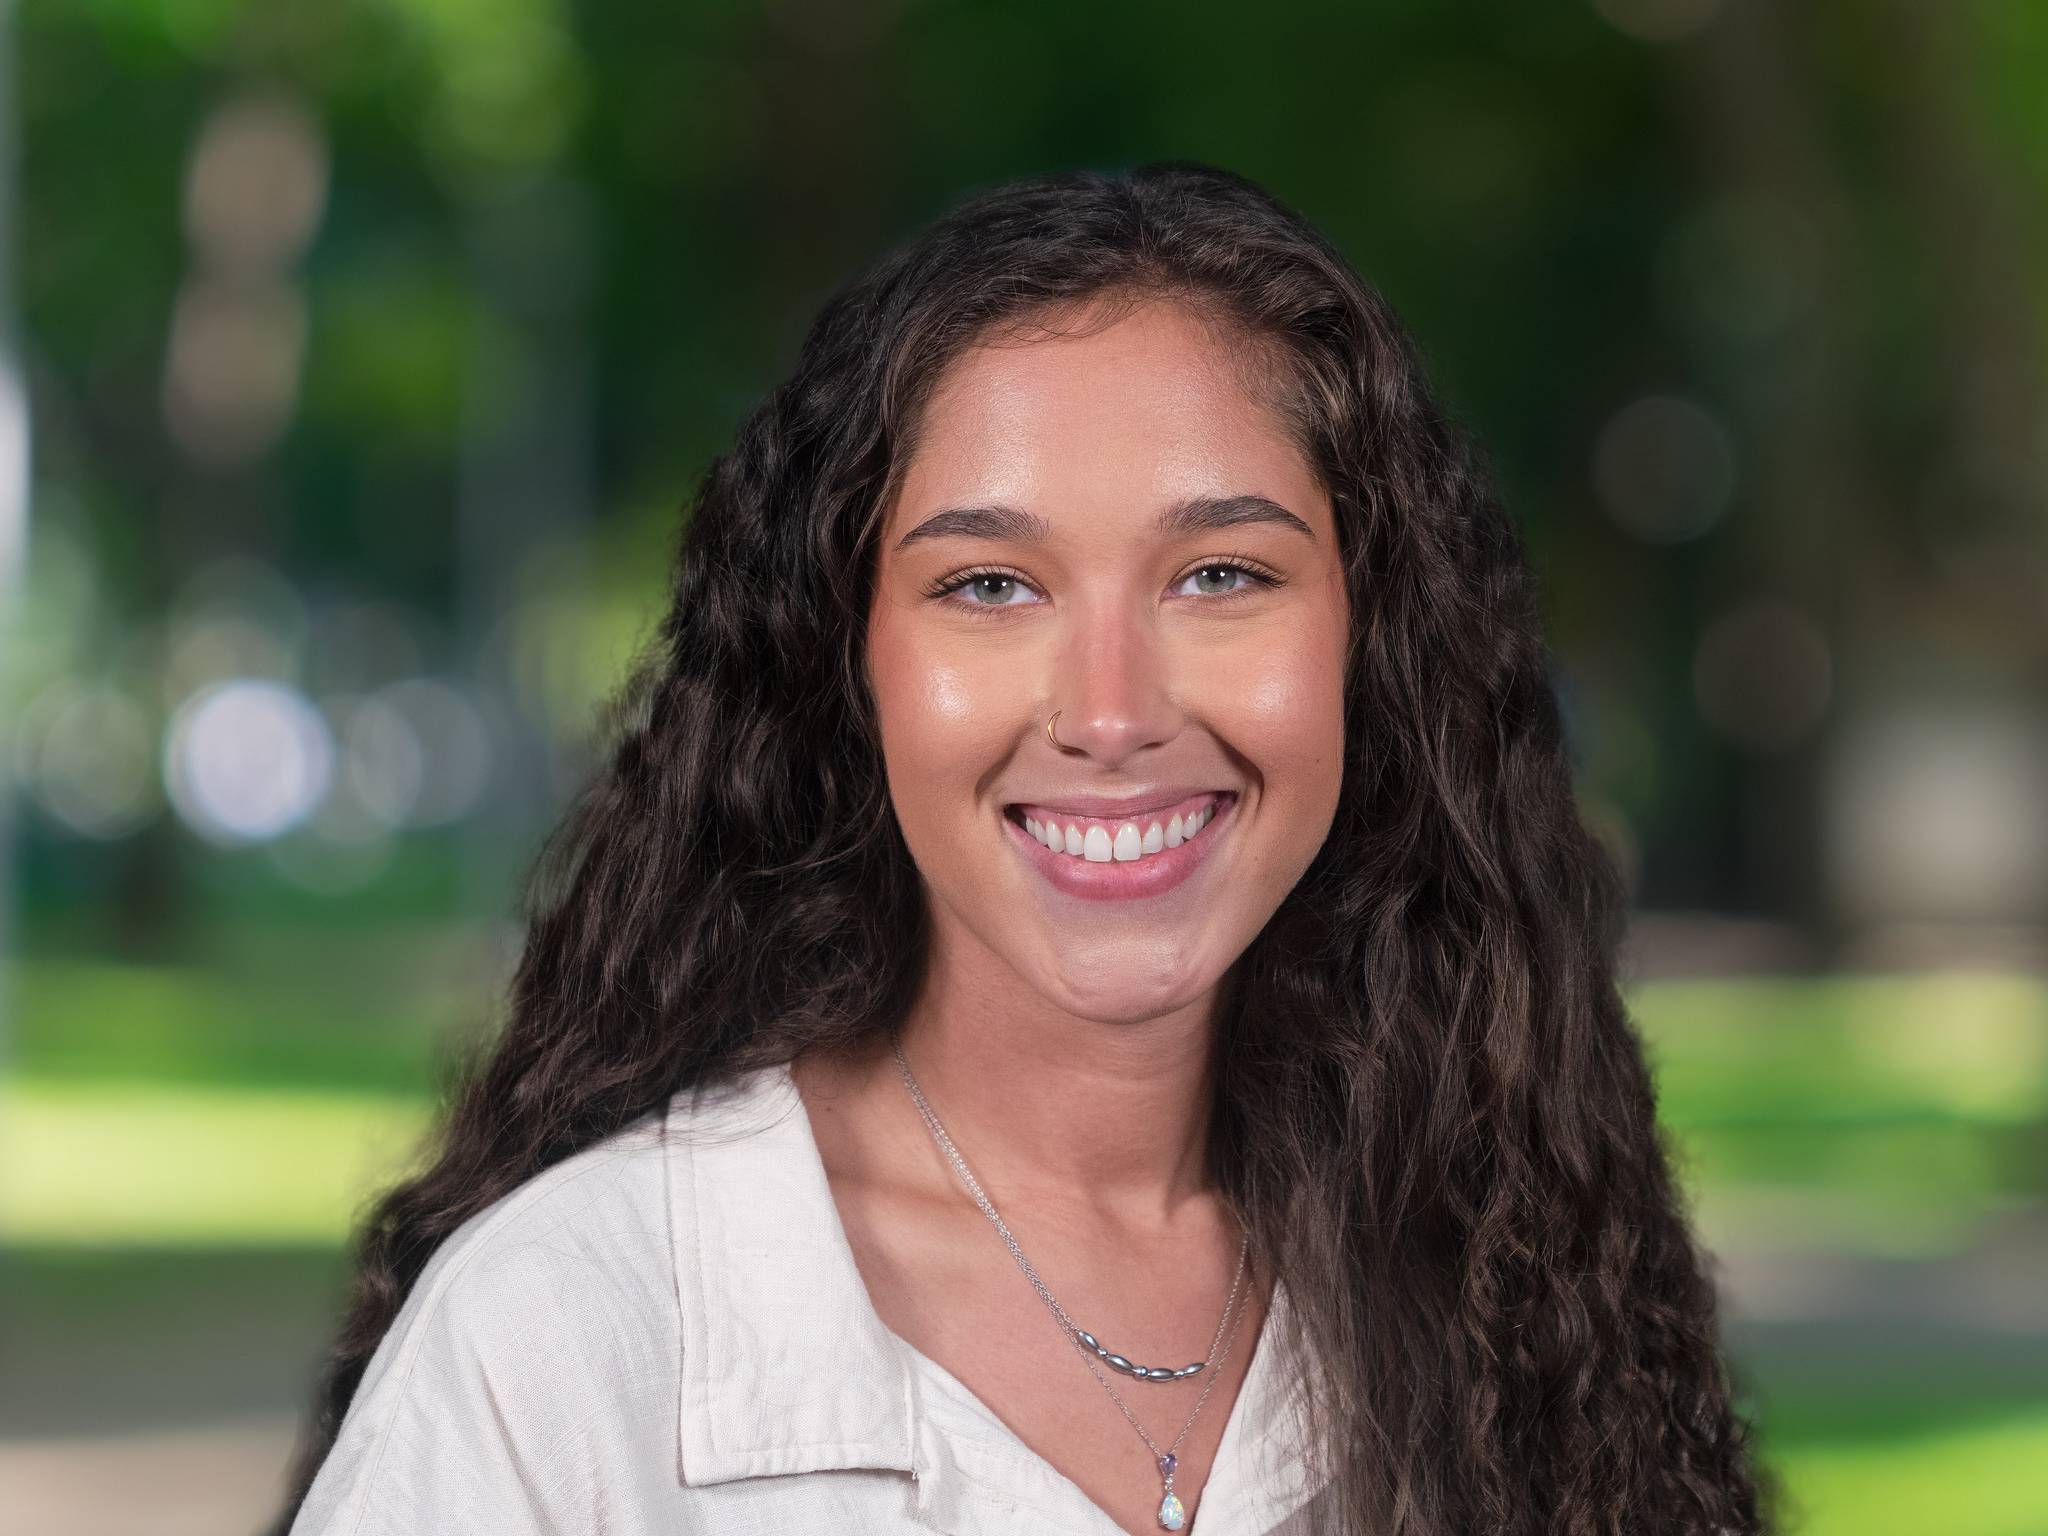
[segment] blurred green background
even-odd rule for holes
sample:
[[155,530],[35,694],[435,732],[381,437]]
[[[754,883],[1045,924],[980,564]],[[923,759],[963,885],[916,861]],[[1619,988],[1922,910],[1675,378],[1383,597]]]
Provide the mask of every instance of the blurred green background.
[[1918,0],[1082,4],[525,0],[19,0],[2,4],[0,258],[0,1507],[24,1533],[251,1530],[276,1499],[289,1439],[340,1300],[340,1242],[374,1188],[401,1173],[450,1050],[493,1020],[522,869],[590,760],[599,701],[662,608],[669,541],[684,495],[839,280],[967,190],[1026,171],[1188,155],[1259,178],[1325,228],[1414,326],[1437,385],[1486,449],[1538,565],[1586,809],[1632,882],[1629,981],[1751,1409],[1812,1536],[2048,1533],[2048,9]]

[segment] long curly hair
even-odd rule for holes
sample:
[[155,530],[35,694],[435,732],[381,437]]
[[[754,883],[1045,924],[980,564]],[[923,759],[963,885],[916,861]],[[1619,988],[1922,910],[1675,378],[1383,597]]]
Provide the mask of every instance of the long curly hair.
[[925,967],[928,921],[917,871],[892,814],[862,661],[877,530],[935,380],[977,338],[1095,299],[1186,302],[1223,317],[1280,363],[1290,423],[1332,500],[1352,607],[1341,800],[1324,846],[1233,969],[1219,1005],[1210,1171],[1292,1301],[1283,1347],[1321,1362],[1309,1420],[1335,1474],[1315,1509],[1334,1531],[1410,1536],[1751,1536],[1773,1498],[1717,1339],[1716,1296],[1676,1186],[1644,1053],[1615,981],[1627,892],[1608,852],[1581,824],[1527,557],[1480,457],[1429,390],[1413,343],[1382,297],[1300,216],[1242,177],[1180,161],[1120,173],[1070,172],[1004,184],[966,201],[829,298],[793,366],[707,470],[677,536],[669,611],[612,702],[603,762],[536,855],[523,904],[527,932],[501,1029],[454,1072],[418,1171],[372,1203],[351,1244],[352,1291],[290,1474],[284,1532],[332,1444],[367,1364],[436,1246],[523,1181],[660,1108],[682,1088],[898,1026]]

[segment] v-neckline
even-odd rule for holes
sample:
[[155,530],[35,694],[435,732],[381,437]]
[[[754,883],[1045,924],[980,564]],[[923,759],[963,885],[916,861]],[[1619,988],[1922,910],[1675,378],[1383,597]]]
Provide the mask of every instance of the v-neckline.
[[[1265,1379],[1270,1366],[1266,1345],[1271,1315],[1284,1302],[1272,1301],[1256,1337],[1249,1366],[1234,1398],[1202,1489],[1193,1501],[1183,1499],[1191,1531],[1202,1508],[1220,1513],[1235,1503],[1240,1443],[1249,1432],[1244,1423],[1255,1408],[1246,1405],[1264,1402]],[[1099,1515],[1107,1530],[1125,1530],[1066,1475],[1034,1448],[953,1372],[895,1332],[878,1315],[878,1321],[911,1365],[981,1423],[990,1442],[1014,1457],[1025,1457],[1033,1468],[1086,1502]],[[1213,1533],[1219,1522],[1213,1518],[1201,1530]]]
[[[1085,1505],[1100,1521],[1105,1531],[1124,1536],[1124,1528],[1069,1477],[1032,1446],[957,1375],[896,1332],[880,1314],[860,1272],[830,1182],[808,1107],[796,1083],[789,1063],[776,1067],[793,1102],[807,1151],[828,1194],[834,1232],[876,1325],[901,1353],[907,1365],[980,1422],[986,1443],[1013,1461],[1021,1458],[1044,1482]],[[1248,1415],[1267,1403],[1273,1315],[1286,1305],[1284,1278],[1276,1276],[1246,1372],[1235,1395],[1200,1495],[1187,1505],[1187,1523],[1191,1534],[1203,1509],[1226,1516],[1242,1504],[1240,1463],[1247,1448],[1241,1444],[1253,1431],[1246,1428]],[[1215,1533],[1218,1521],[1212,1518],[1201,1530]]]

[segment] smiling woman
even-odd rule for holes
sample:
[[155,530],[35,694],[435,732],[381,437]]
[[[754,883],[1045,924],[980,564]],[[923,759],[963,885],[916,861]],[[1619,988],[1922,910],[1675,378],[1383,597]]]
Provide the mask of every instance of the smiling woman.
[[[936,922],[961,929],[936,954],[961,974],[934,976],[927,990],[971,996],[990,975],[1058,1015],[1034,1019],[1024,998],[972,1032],[1038,1052],[1080,1020],[1125,1019],[1124,1049],[1141,1039],[1199,1067],[1217,980],[1245,950],[1324,843],[1340,791],[1344,756],[1343,671],[1350,613],[1331,498],[1277,407],[1246,390],[1240,356],[1258,344],[1188,301],[1123,294],[1043,316],[953,360],[924,404],[917,444],[883,519],[866,655],[897,821],[926,882]],[[1008,809],[1060,833],[1015,837]],[[1099,1024],[1064,1042],[1078,1054],[1100,1050]],[[1042,731],[1046,702],[1059,705],[1056,734]],[[1069,898],[1112,902],[1083,918]],[[1167,1168],[1146,1181],[1177,1197]]]
[[661,636],[622,695],[618,744],[548,850],[502,1036],[450,1097],[422,1173],[382,1195],[361,1231],[356,1285],[277,1528],[301,1533],[947,1531],[1647,1532],[1747,1536],[1768,1522],[1718,1341],[1714,1295],[1668,1169],[1642,1048],[1614,984],[1620,881],[1579,818],[1522,548],[1386,305],[1302,219],[1235,175],[1173,164],[1017,182],[964,204],[839,293],[695,499]]

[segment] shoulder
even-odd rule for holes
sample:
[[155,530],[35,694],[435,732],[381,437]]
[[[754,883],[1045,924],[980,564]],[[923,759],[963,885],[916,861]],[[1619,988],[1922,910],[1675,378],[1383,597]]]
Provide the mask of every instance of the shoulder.
[[[432,1255],[407,1302],[422,1314],[445,1313],[478,1327],[512,1323],[521,1309],[546,1304],[541,1327],[577,1331],[589,1324],[610,1335],[634,1319],[657,1318],[673,1334],[678,1304],[675,1270],[678,1245],[694,1244],[701,1203],[695,1197],[697,1159],[708,1148],[726,1148],[720,1176],[747,1184],[782,1167],[774,1149],[788,1140],[754,1134],[800,1107],[781,1072],[771,1068],[720,1076],[676,1091],[663,1107],[531,1177],[463,1222]],[[522,1351],[534,1346],[534,1318],[520,1320],[514,1336]]]
[[[551,1303],[545,1324],[571,1324],[579,1313],[672,1309],[666,1114],[659,1110],[534,1175],[469,1218],[435,1251],[409,1297],[425,1312],[448,1311],[481,1323],[503,1318],[505,1308],[538,1301]],[[521,1342],[532,1342],[531,1321],[520,1331]]]
[[373,1354],[326,1460],[294,1525],[293,1534],[420,1530],[520,1532],[551,1527],[550,1510],[533,1504],[537,1489],[582,1508],[589,1482],[660,1451],[637,1440],[670,1422],[681,1359],[667,1211],[666,1112],[657,1111],[531,1177],[463,1223],[435,1250]]

